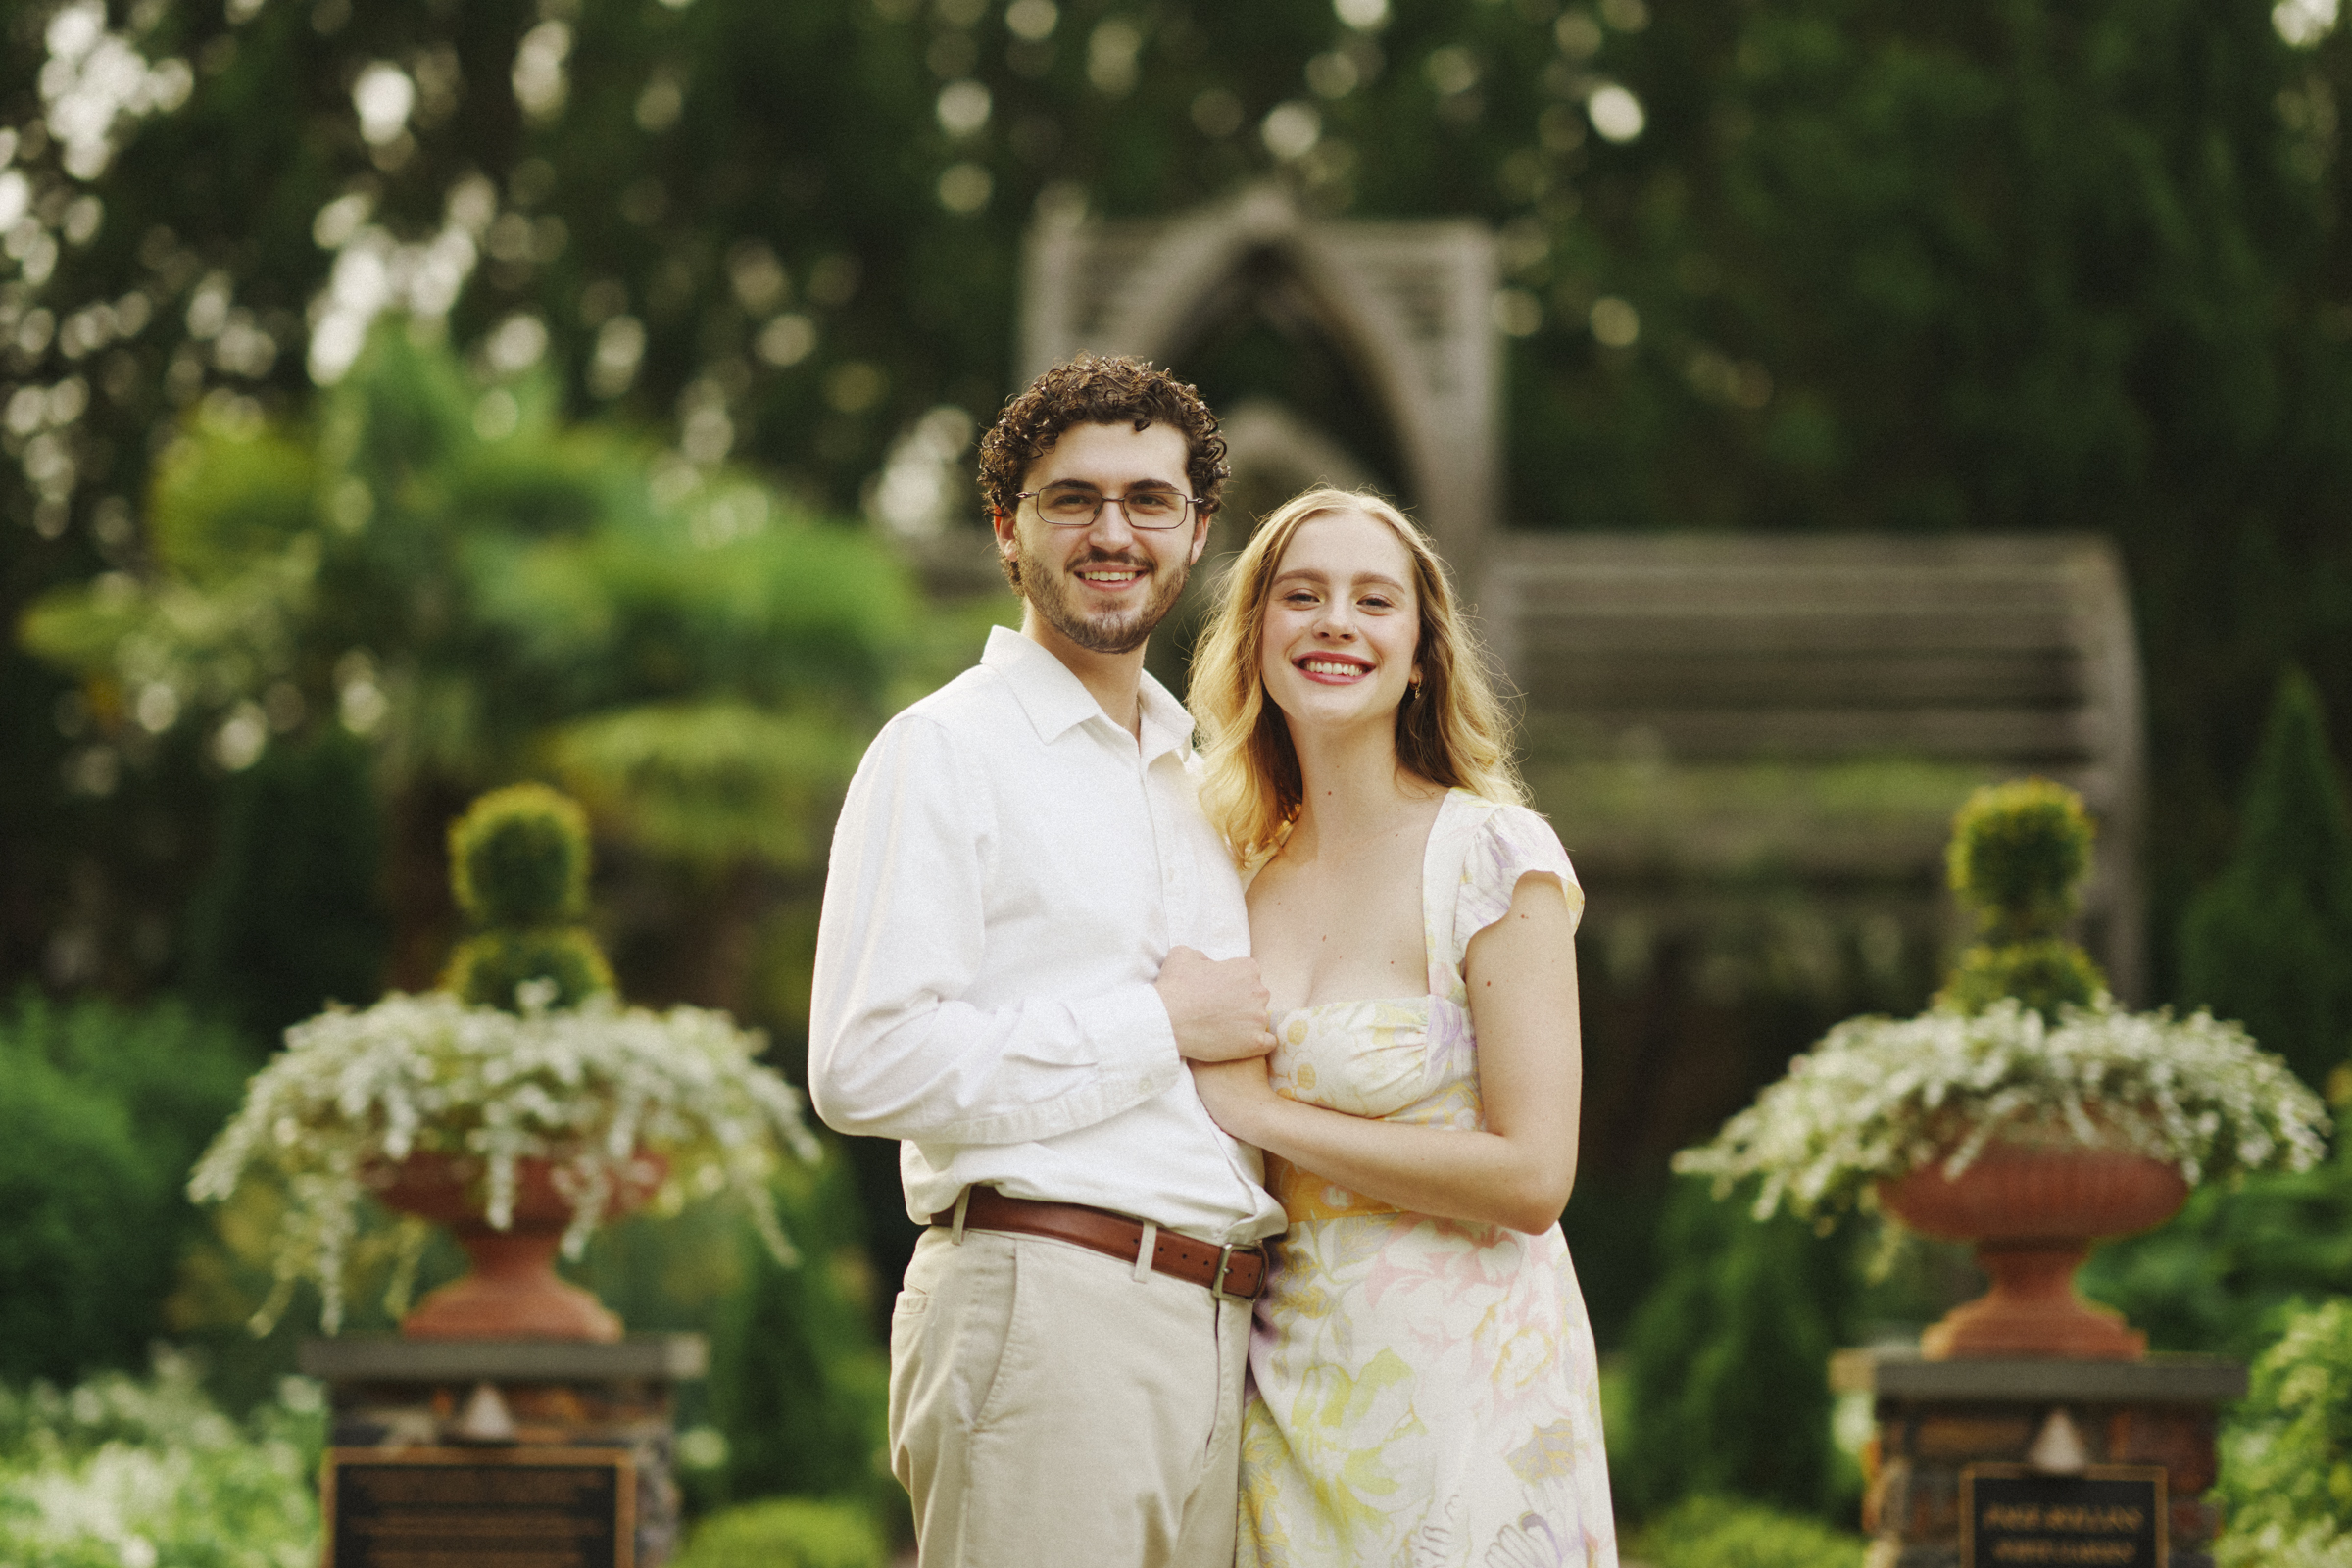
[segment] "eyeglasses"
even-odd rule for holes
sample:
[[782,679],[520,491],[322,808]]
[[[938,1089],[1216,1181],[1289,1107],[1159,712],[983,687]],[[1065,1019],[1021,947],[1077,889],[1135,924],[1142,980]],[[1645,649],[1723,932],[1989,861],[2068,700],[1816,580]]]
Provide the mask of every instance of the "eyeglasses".
[[1158,532],[1182,525],[1197,499],[1167,487],[1133,488],[1123,496],[1107,496],[1087,484],[1063,480],[1033,491],[1016,492],[1016,501],[1034,498],[1038,514],[1051,526],[1066,528],[1089,527],[1097,521],[1104,505],[1116,502],[1122,509],[1131,528]]

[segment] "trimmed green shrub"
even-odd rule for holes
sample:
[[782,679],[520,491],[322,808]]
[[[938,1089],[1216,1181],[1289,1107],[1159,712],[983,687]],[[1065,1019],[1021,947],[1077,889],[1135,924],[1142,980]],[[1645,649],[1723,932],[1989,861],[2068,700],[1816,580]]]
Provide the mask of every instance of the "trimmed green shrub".
[[598,943],[580,926],[513,931],[487,931],[468,938],[456,949],[441,979],[441,987],[470,1004],[515,1010],[518,987],[535,980],[553,982],[554,991],[548,1005],[572,1006],[594,995],[614,991],[614,978]]
[[888,1558],[884,1542],[868,1511],[856,1503],[788,1497],[748,1504],[712,1515],[695,1529],[684,1551],[673,1560],[673,1568],[883,1568]]
[[2227,1523],[2215,1554],[2219,1568],[2336,1568],[2352,1559],[2352,1300],[2338,1298],[2291,1316],[2280,1339],[2255,1363],[2249,1393],[2223,1435],[2223,1468],[2216,1490]]
[[308,1568],[318,1561],[319,1528],[316,1476],[324,1435],[324,1401],[316,1385],[292,1378],[242,1422],[233,1421],[205,1397],[187,1361],[160,1355],[151,1378],[107,1373],[65,1393],[40,1383],[21,1394],[0,1387],[0,1562],[42,1568]]
[[2180,1001],[2240,1021],[2261,1047],[2282,1056],[2309,1082],[2320,1087],[2352,1050],[2352,825],[2317,690],[2301,670],[2289,669],[2279,683],[2247,786],[2236,852],[2221,875],[2192,899],[2180,924]]
[[585,912],[589,855],[585,814],[576,804],[544,785],[523,783],[485,793],[448,830],[453,888],[459,907],[483,928],[547,926],[574,922]]
[[1632,1551],[1652,1568],[1860,1568],[1868,1545],[1863,1538],[1829,1528],[1816,1519],[1722,1496],[1697,1496],[1686,1500],[1640,1534]]
[[2065,926],[2080,906],[2081,885],[2089,869],[2093,828],[2077,793],[2047,780],[2030,779],[1976,790],[1957,814],[1946,858],[1950,884],[1983,937],[1967,951],[1936,1004],[1975,1014],[2011,996],[2053,1022],[2061,1004],[2087,1005],[2105,989],[2104,976],[2085,952],[2066,937]]
[[471,1004],[517,1010],[519,987],[528,982],[553,983],[543,1004],[565,1008],[616,988],[609,962],[584,924],[590,849],[586,814],[575,802],[543,785],[523,782],[480,796],[449,829],[452,887],[457,902],[477,932],[458,945],[441,979],[441,986]]

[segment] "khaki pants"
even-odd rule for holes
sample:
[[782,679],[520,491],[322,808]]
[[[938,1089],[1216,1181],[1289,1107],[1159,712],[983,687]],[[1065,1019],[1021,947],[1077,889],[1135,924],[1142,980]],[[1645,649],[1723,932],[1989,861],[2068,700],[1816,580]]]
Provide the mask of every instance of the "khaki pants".
[[921,1237],[893,1315],[889,1437],[895,1472],[911,1496],[923,1568],[1230,1568],[1234,1561],[1241,1404],[1250,1326],[1249,1302],[1220,1301],[1204,1287],[1147,1271],[1064,1242],[968,1229],[959,1244],[936,1227]]

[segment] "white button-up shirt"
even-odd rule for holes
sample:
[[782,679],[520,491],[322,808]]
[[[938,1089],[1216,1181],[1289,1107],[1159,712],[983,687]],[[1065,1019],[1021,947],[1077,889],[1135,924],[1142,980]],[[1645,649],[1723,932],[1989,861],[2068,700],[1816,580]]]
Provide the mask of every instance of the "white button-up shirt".
[[1108,717],[1078,678],[1049,650],[1005,628],[994,628],[980,664],[893,718],[868,750],[851,786],[833,842],[816,954],[808,1049],[810,1097],[825,1123],[844,1133],[899,1138],[908,1212],[918,1223],[950,1209],[965,1185],[992,1185],[1010,1196],[1107,1207],[1217,1244],[1249,1242],[1283,1228],[1283,1210],[1263,1190],[1261,1155],[1218,1130],[1199,1099],[1152,982],[1173,945],[1228,959],[1249,952],[1246,905],[1225,848],[1200,811],[1190,774],[1190,715],[1154,679],[1143,677],[1141,740]]

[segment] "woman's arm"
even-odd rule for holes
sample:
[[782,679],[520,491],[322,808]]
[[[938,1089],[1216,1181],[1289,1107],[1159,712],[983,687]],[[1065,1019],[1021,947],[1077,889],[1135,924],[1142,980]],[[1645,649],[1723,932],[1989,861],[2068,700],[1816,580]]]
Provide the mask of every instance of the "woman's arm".
[[1272,1092],[1264,1060],[1191,1065],[1205,1105],[1225,1131],[1342,1187],[1411,1211],[1541,1232],[1556,1221],[1572,1190],[1576,1166],[1581,1085],[1581,1047],[1573,945],[1574,920],[1557,877],[1532,872],[1518,880],[1507,914],[1472,938],[1463,963],[1477,1049],[1486,1131],[1474,1132],[1363,1118],[1284,1099]]

